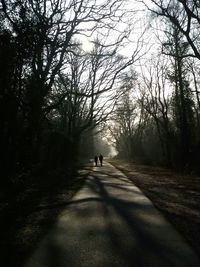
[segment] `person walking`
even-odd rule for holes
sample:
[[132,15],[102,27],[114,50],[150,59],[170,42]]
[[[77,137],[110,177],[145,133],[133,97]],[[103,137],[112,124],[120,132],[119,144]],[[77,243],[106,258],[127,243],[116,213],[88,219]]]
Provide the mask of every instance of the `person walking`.
[[102,154],[99,155],[100,165],[103,166],[103,158]]
[[94,158],[95,165],[97,166],[98,161],[98,157],[97,154]]

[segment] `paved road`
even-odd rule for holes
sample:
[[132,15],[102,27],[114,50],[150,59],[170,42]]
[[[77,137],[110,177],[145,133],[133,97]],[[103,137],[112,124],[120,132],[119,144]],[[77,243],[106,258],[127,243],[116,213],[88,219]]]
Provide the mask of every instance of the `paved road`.
[[106,162],[103,167],[94,167],[93,171],[86,181],[85,185],[68,204],[65,211],[59,217],[57,223],[54,227],[41,242],[37,249],[27,263],[25,267],[123,267],[135,266],[139,267],[172,267],[176,266],[185,267],[200,267],[197,257],[190,247],[185,243],[183,239],[153,206],[149,199],[144,196],[139,189],[132,184],[124,175]]

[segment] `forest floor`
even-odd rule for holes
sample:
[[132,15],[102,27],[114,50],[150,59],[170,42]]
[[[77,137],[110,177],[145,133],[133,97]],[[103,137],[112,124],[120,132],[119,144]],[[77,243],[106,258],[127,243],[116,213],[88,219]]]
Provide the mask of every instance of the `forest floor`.
[[124,173],[134,184],[140,188],[143,192],[153,203],[156,208],[158,208],[167,219],[182,235],[198,254],[200,256],[200,176],[182,175],[167,169],[156,167],[152,167],[144,165],[140,165],[119,160],[109,160],[109,162]]
[[[46,179],[46,186],[39,188],[36,186],[29,186],[12,199],[4,199],[0,193],[0,266],[7,267],[22,267],[26,260],[34,250],[39,242],[52,226],[55,222],[59,214],[66,208],[66,204],[82,186],[86,177],[89,175],[91,168],[86,164],[80,168],[74,177],[68,177],[67,173],[62,185],[51,186]],[[46,178],[48,178],[48,174]]]

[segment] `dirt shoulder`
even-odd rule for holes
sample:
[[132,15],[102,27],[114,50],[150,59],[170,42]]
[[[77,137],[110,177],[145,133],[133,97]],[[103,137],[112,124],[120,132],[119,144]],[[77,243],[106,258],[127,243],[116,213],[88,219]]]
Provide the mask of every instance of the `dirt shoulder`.
[[91,164],[81,166],[73,180],[66,176],[66,184],[65,182],[60,186],[56,187],[46,186],[46,189],[38,190],[35,188],[27,188],[27,190],[23,192],[23,196],[19,195],[13,202],[1,203],[0,210],[0,265],[5,267],[7,266],[12,267],[21,267],[29,256],[37,246],[38,243],[53,225],[59,215],[65,208],[67,203],[82,186],[86,178],[89,174],[91,170]]
[[194,176],[181,175],[166,169],[142,165],[138,165],[118,160],[109,160],[110,163],[127,175],[132,180],[134,184],[140,188],[143,192],[164,215],[184,237],[189,244],[193,247],[196,252],[200,255],[200,177]]

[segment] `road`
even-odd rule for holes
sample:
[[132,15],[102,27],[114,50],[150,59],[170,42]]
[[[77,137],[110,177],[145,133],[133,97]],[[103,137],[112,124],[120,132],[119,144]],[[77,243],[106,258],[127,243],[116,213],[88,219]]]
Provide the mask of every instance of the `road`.
[[66,206],[66,208],[60,216],[54,226],[44,238],[26,264],[25,267],[115,267],[130,267],[134,266],[141,267],[178,267],[199,267],[200,263],[197,256],[185,241],[165,219],[153,205],[149,199],[122,173],[108,163],[104,163],[104,167],[94,167],[93,171],[87,179],[84,186]]

